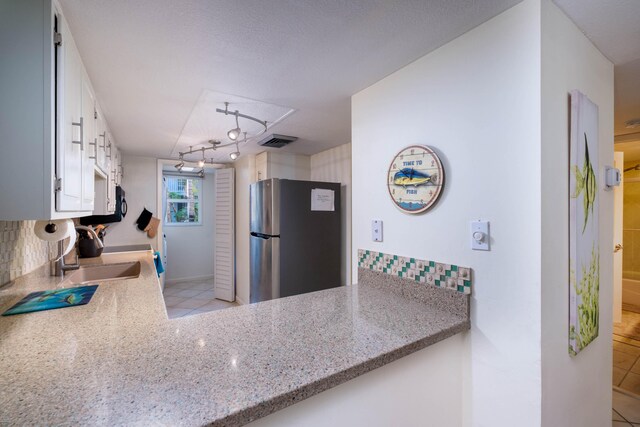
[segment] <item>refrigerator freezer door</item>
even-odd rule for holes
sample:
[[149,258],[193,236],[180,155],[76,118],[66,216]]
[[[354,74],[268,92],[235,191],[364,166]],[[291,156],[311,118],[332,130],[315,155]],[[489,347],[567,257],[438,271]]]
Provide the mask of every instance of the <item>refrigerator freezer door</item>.
[[[284,297],[341,286],[341,203],[340,184],[289,180],[280,180],[280,273],[280,297]],[[314,189],[322,189],[334,191],[334,211],[311,211],[311,196]]]
[[250,231],[268,235],[272,235],[276,236],[280,234],[280,217],[279,213],[280,199],[280,179],[268,179],[251,184],[250,189]]
[[271,237],[267,235],[252,232],[250,235],[250,303],[259,302],[274,299],[280,297],[280,270],[278,261],[280,256],[280,239],[276,237]]

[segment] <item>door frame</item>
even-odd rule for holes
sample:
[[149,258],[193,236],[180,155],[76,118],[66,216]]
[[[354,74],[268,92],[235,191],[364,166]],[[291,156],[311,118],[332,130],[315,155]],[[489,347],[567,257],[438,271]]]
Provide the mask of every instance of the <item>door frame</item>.
[[[163,231],[163,224],[164,220],[163,213],[163,169],[165,165],[176,165],[180,160],[170,159],[157,159],[156,174],[157,189],[156,200],[156,211],[158,213],[160,220],[156,237],[156,244],[155,246],[161,254],[161,259],[164,259]],[[203,167],[206,169],[221,169],[227,166],[224,164],[218,163],[216,164],[207,164]],[[197,168],[197,162],[185,162],[185,166]],[[162,289],[164,289],[165,283],[165,275],[162,275],[160,279]]]

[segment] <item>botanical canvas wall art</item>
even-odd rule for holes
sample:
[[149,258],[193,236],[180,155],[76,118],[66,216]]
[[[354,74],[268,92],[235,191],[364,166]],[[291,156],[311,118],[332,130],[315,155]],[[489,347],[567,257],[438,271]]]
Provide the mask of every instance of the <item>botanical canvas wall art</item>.
[[570,209],[569,234],[570,255],[569,262],[569,354],[576,355],[598,336],[599,328],[599,205],[598,160],[599,156],[598,133],[598,106],[592,102],[583,94],[578,91],[571,91],[570,167],[569,204]]

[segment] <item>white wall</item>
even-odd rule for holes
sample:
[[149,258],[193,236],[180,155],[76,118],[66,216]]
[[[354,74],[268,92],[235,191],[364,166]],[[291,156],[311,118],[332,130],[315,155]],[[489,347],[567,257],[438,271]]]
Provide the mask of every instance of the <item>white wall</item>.
[[269,177],[296,180],[309,180],[310,176],[310,157],[305,155],[299,155],[275,151],[270,151],[268,157],[268,163]]
[[142,211],[145,207],[160,219],[162,214],[157,212],[157,161],[153,158],[128,155],[124,153],[122,157],[124,172],[122,187],[125,191],[125,196],[128,206],[128,212],[125,218],[119,223],[110,224],[104,245],[110,246],[151,243],[157,251],[160,232],[158,232],[158,237],[154,239],[149,238],[146,233],[138,230],[135,222]]
[[351,277],[351,170],[351,144],[349,143],[322,152],[311,156],[310,161],[310,179],[313,181],[334,182],[341,183],[341,204],[342,208],[341,223],[341,238],[342,262],[341,269],[342,285],[348,285],[352,284]]
[[244,155],[237,160],[234,165],[235,169],[235,230],[236,234],[235,239],[236,261],[236,301],[242,304],[249,304],[249,298],[249,217],[249,185],[254,182],[255,174],[255,155]]
[[542,254],[542,420],[544,426],[603,426],[611,424],[612,327],[613,191],[603,191],[601,184],[597,195],[600,199],[600,326],[599,337],[574,358],[568,355],[568,205],[567,201],[568,187],[568,92],[577,88],[599,106],[599,177],[605,165],[613,165],[613,65],[591,44],[577,27],[549,0],[543,0],[542,5],[542,243],[544,250]]
[[459,396],[462,392],[462,369],[464,339],[462,335],[457,335],[391,363],[308,399],[249,424],[252,427],[324,427],[328,426],[371,427],[407,426],[424,427],[449,427],[460,426],[462,422],[462,415],[459,401],[446,401],[451,396]]
[[[472,328],[466,342],[468,358],[464,372],[464,396],[443,396],[441,403],[455,413],[464,401],[464,425],[485,426],[539,426],[541,421],[540,279],[541,275],[540,175],[540,10],[538,0],[527,0],[353,96],[352,100],[353,254],[354,282],[357,275],[356,250],[362,248],[473,267],[474,276],[471,315]],[[386,179],[389,163],[398,151],[411,144],[425,144],[433,147],[441,156],[446,173],[445,189],[439,203],[429,212],[415,216],[402,213],[392,203],[387,192]],[[469,221],[480,218],[491,221],[492,249],[489,253],[470,250]],[[384,242],[371,242],[370,219],[383,219]],[[415,410],[414,425],[420,425],[420,408]]]
[[[164,226],[163,230],[167,237],[167,255],[166,282],[171,283],[192,279],[204,279],[213,278],[214,270],[214,257],[215,231],[214,227],[215,209],[215,197],[214,172],[205,174],[202,184],[201,202],[202,224],[185,226]],[[213,290],[213,280],[210,286]]]

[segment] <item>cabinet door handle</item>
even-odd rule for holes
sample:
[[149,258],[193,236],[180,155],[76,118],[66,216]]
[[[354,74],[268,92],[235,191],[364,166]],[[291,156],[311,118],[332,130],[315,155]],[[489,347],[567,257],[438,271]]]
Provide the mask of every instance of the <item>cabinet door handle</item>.
[[106,140],[106,131],[99,135],[103,140],[103,144],[98,146],[100,147],[98,148],[105,148],[105,152],[106,150],[106,144],[105,146]]
[[78,122],[72,122],[72,126],[79,126],[80,128],[80,140],[78,141],[74,140],[70,141],[74,144],[79,144],[81,147],[81,151],[84,151],[84,147],[83,122],[83,117],[80,117],[80,121]]
[[109,154],[105,155],[110,159],[112,158],[112,146],[110,142],[108,145],[109,150]]
[[94,138],[94,142],[89,142],[89,146],[90,145],[94,147],[94,154],[93,156],[89,156],[90,159],[94,159],[94,161],[97,157],[97,138]]

